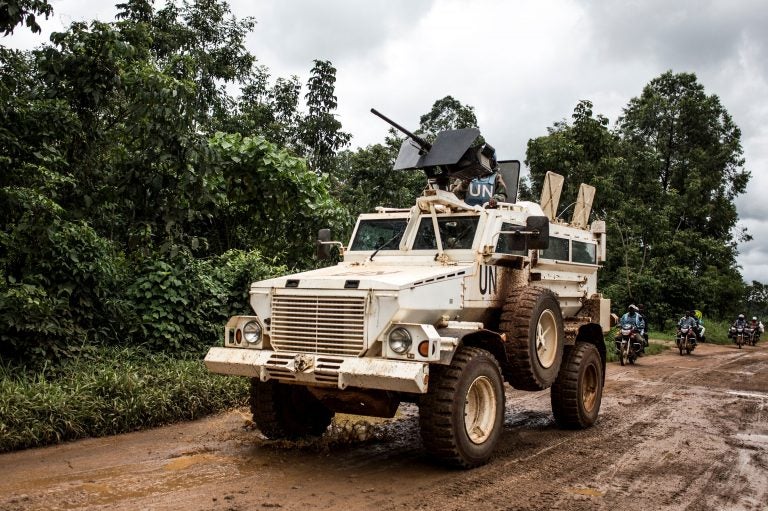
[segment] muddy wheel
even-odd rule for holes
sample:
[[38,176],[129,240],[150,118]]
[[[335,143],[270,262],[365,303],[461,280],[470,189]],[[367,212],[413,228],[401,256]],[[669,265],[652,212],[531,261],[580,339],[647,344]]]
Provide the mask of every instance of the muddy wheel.
[[625,360],[626,358],[624,350],[623,349],[619,351],[619,355],[620,365],[623,366],[625,365]]
[[566,349],[563,365],[551,390],[551,402],[554,418],[559,427],[569,429],[582,429],[593,425],[596,421],[601,403],[603,386],[603,366],[598,350],[594,345],[586,343],[579,343]]
[[270,439],[295,439],[305,437],[316,437],[322,435],[332,421],[334,413],[327,408],[304,387],[300,386],[285,384],[272,380],[261,382],[257,378],[251,379],[250,406],[254,422],[264,435]]
[[684,349],[682,343],[679,343],[678,348],[679,346],[679,354],[682,356],[684,353]]
[[499,439],[503,424],[504,408],[504,390],[500,367],[496,359],[487,351],[472,347],[463,347],[458,350],[449,366],[431,366],[428,391],[419,402],[420,427],[423,444],[428,453],[439,460],[455,467],[468,468],[484,464],[490,457]]
[[507,363],[505,367],[504,375],[511,385],[517,389],[534,391],[546,389],[552,385],[556,378],[562,362],[564,339],[563,323],[559,303],[553,291],[532,287],[524,287],[512,291],[505,302],[501,318],[500,330],[506,334],[506,346]]

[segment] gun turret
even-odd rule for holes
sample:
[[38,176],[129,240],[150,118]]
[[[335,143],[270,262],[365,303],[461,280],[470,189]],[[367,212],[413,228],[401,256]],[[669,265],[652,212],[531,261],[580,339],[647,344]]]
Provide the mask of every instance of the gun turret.
[[371,108],[370,112],[377,116],[392,126],[406,135],[411,139],[425,152],[429,151],[432,147],[432,144],[431,144],[422,138],[406,129],[400,125],[384,115],[374,108]]
[[476,128],[469,128],[441,131],[432,144],[399,125],[373,108],[370,111],[409,137],[402,144],[393,170],[403,170],[420,169],[424,171],[429,179],[442,189],[447,189],[451,179],[470,180],[492,174],[497,164],[494,148],[488,144],[482,143],[474,145],[480,135],[480,130]]

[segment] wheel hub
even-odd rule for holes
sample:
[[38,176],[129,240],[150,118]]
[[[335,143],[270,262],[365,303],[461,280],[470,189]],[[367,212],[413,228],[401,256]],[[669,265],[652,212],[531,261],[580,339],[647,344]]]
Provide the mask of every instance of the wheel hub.
[[480,376],[473,381],[468,390],[466,395],[464,415],[465,430],[470,441],[476,444],[480,444],[484,442],[488,439],[492,432],[496,416],[496,405],[495,394],[492,382],[487,376]]
[[555,361],[558,341],[557,334],[557,324],[555,316],[551,310],[545,310],[540,316],[536,328],[536,348],[537,356],[542,367],[547,368],[551,367]]
[[581,397],[584,408],[587,412],[591,412],[595,405],[597,398],[599,384],[597,371],[594,365],[588,365],[585,370],[581,391]]

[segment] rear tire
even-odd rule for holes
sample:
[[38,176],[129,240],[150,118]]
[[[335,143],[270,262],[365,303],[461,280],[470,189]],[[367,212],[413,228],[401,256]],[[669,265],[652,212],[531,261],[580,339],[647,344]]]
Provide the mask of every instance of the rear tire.
[[256,378],[251,378],[250,406],[254,422],[262,433],[269,439],[296,439],[304,437],[320,437],[331,423],[334,413],[326,407],[308,391],[306,387],[281,383],[274,380],[262,382]]
[[556,422],[559,427],[567,429],[583,429],[591,426],[596,422],[601,404],[603,385],[603,368],[600,354],[594,345],[586,343],[579,343],[567,348],[564,358],[563,366],[551,390],[551,402],[553,414]]
[[502,376],[498,361],[487,351],[472,347],[463,347],[458,350],[449,366],[431,366],[428,391],[419,402],[420,427],[422,440],[426,450],[430,455],[447,464],[461,468],[475,467],[487,462],[498,443],[503,425],[505,400]]
[[505,346],[507,358],[504,375],[513,387],[520,390],[536,391],[545,389],[551,386],[557,377],[562,361],[564,345],[564,335],[562,315],[556,295],[550,290],[532,287],[524,287],[513,290],[506,299],[501,317],[500,330],[506,334]]

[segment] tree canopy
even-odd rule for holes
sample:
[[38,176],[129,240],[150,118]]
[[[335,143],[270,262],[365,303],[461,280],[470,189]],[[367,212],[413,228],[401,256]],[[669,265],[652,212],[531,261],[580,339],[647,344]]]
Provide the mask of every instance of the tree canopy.
[[568,177],[560,204],[567,206],[575,200],[578,184],[585,181],[596,186],[595,214],[607,220],[610,248],[601,281],[607,293],[619,304],[646,303],[653,318],[661,325],[664,319],[687,309],[700,309],[715,316],[736,311],[741,305],[745,289],[736,262],[738,243],[745,238],[737,230],[737,215],[734,199],[745,190],[749,175],[744,166],[739,130],[716,96],[706,94],[694,75],[689,73],[674,74],[670,71],[652,80],[638,97],[631,99],[614,129],[609,129],[607,117],[593,114],[591,101],[582,101],[575,107],[571,122],[556,123],[546,136],[531,140],[528,145],[527,158],[535,194],[547,170],[554,170]]

